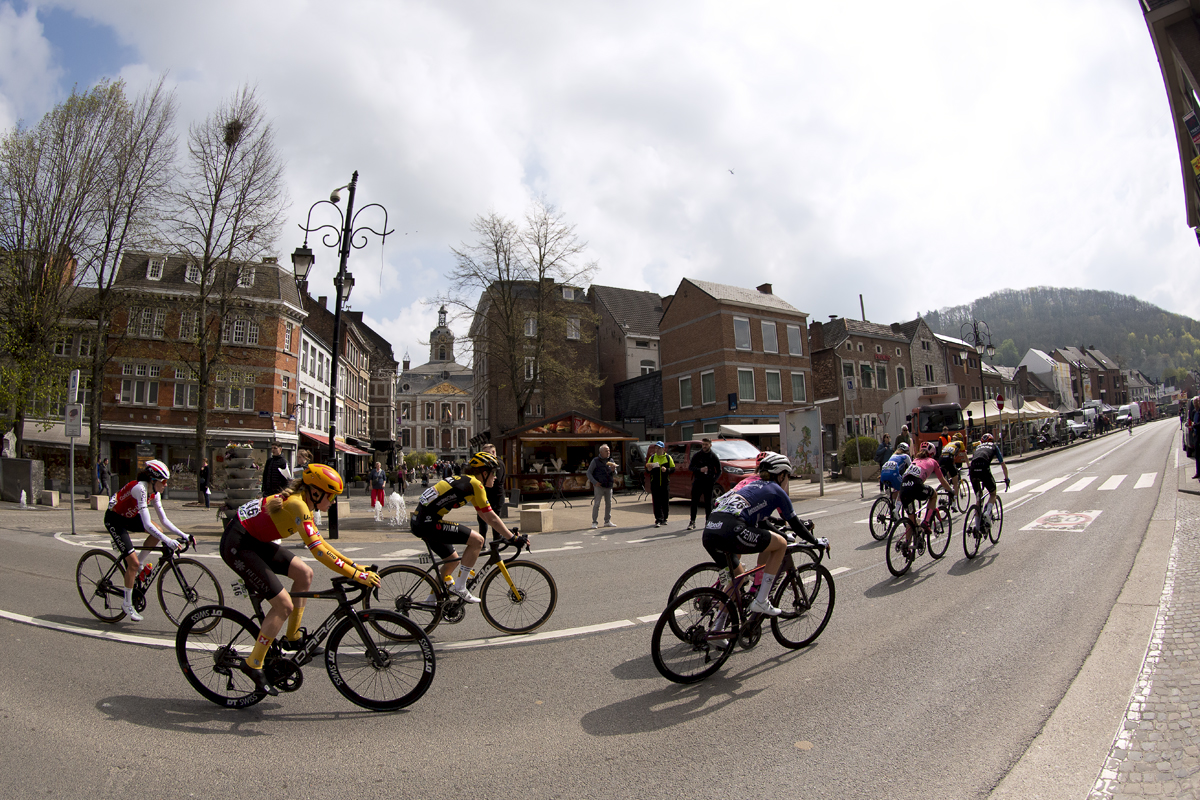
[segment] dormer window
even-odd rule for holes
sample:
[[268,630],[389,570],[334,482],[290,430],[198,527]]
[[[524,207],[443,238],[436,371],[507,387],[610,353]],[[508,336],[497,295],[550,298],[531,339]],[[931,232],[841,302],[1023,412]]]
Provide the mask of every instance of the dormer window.
[[575,289],[572,287],[564,286],[562,288],[563,300],[575,300]]
[[189,262],[187,265],[185,275],[185,280],[190,283],[199,284],[201,281],[201,271],[197,264],[193,262]]
[[237,284],[239,288],[251,288],[254,284],[254,269],[250,266],[244,266],[239,272]]
[[165,258],[149,258],[146,276],[148,280],[161,280],[165,264]]

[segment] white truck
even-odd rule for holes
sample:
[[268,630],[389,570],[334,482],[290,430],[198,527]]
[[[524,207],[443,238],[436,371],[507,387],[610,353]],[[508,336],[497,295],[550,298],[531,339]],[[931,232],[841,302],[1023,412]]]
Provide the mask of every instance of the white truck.
[[1116,419],[1116,424],[1118,427],[1128,425],[1137,424],[1141,415],[1141,410],[1139,404],[1133,403],[1134,404],[1123,405],[1118,408]]

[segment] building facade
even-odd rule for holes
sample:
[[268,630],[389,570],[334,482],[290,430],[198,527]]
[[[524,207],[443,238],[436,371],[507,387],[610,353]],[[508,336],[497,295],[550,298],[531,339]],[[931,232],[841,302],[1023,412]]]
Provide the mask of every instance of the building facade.
[[661,297],[657,293],[594,285],[588,291],[597,320],[596,342],[598,357],[599,376],[603,383],[600,388],[601,419],[621,422],[616,410],[615,387],[621,382],[637,378],[659,370],[661,366],[659,347],[659,323],[663,310]]
[[455,461],[469,457],[476,436],[475,415],[472,394],[474,378],[472,369],[456,362],[455,336],[448,326],[446,308],[439,309],[438,326],[431,332],[429,362],[413,368],[407,354],[402,363],[400,373],[395,380],[395,414],[398,427],[399,445],[401,452],[422,451],[433,452],[438,459]]

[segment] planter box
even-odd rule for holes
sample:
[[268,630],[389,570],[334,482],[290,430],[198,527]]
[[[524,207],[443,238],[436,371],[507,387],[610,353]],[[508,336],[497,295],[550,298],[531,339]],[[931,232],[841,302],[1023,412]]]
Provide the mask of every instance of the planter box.
[[876,464],[872,463],[861,465],[848,467],[843,470],[843,473],[847,479],[856,482],[860,482],[860,475],[863,482],[877,480],[880,473],[880,467]]

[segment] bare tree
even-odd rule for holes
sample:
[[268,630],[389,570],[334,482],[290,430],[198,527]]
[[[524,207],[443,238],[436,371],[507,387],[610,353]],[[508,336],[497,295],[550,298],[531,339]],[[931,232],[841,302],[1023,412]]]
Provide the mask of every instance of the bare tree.
[[204,121],[189,128],[187,158],[169,222],[176,247],[195,263],[196,277],[194,295],[182,304],[181,313],[192,320],[190,344],[179,348],[178,360],[191,371],[199,392],[196,432],[198,464],[204,456],[208,437],[208,399],[217,368],[227,360],[227,324],[235,315],[252,316],[253,308],[237,290],[249,270],[275,247],[287,201],[283,180],[283,166],[272,127],[252,88],[245,86]]
[[576,408],[595,407],[595,389],[600,385],[593,360],[584,356],[593,350],[582,346],[594,342],[594,316],[585,304],[565,299],[563,287],[578,287],[591,280],[597,265],[582,260],[586,247],[562,213],[542,201],[533,203],[521,226],[493,212],[476,218],[472,226],[476,241],[452,249],[456,263],[451,275],[451,289],[437,301],[457,309],[459,316],[472,316],[471,335],[475,345],[475,367],[510,409],[493,411],[493,417],[502,428],[522,425],[526,420],[526,409],[539,394],[548,404]]

